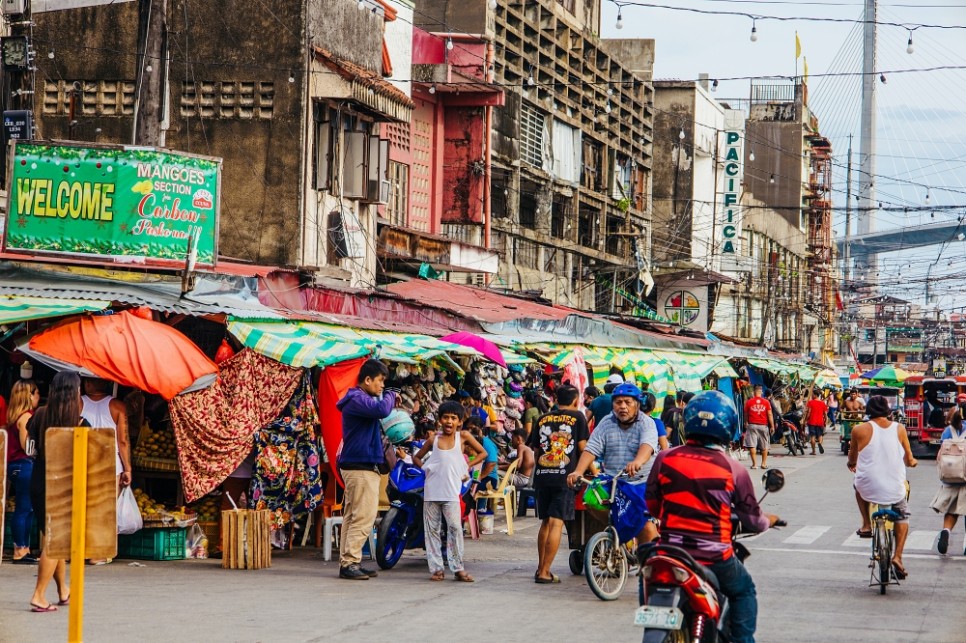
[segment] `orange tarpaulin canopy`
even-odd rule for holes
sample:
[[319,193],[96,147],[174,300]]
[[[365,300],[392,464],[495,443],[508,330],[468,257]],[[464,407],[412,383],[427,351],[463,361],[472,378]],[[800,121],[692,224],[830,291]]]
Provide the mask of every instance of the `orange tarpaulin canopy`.
[[24,348],[39,360],[59,369],[74,367],[99,377],[148,392],[159,394],[168,401],[187,389],[198,388],[214,383],[218,367],[190,340],[180,332],[164,324],[138,317],[126,311],[117,314],[102,316],[90,316],[66,322],[46,330],[31,337]]

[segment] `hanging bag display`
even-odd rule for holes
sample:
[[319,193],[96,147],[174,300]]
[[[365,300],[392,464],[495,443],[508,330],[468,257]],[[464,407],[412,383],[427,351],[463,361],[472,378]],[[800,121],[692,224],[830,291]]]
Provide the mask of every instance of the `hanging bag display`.
[[143,528],[143,520],[131,487],[130,485],[123,488],[117,500],[117,533],[127,535],[133,534]]

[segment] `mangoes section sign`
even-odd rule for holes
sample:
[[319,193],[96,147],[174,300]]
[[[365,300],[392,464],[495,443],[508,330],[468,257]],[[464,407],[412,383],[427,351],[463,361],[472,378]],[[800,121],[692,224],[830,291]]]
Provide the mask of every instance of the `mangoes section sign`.
[[217,256],[218,217],[220,202],[220,159],[134,147],[110,146],[80,146],[17,141],[13,146],[4,245],[5,250],[92,256],[126,262],[160,261],[184,263],[191,238],[197,245],[197,264],[213,265]]

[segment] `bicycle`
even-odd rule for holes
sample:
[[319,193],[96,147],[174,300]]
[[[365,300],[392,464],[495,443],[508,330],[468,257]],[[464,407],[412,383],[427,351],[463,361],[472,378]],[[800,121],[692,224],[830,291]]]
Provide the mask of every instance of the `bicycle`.
[[607,526],[603,531],[594,534],[586,543],[583,554],[583,571],[588,584],[593,592],[599,599],[608,601],[617,599],[622,592],[630,573],[637,573],[639,565],[635,554],[636,546],[635,537],[622,543],[614,522],[614,509],[618,505],[613,501],[617,497],[618,481],[628,475],[623,472],[616,477],[600,476],[596,480],[580,479],[586,485],[610,485],[606,498],[600,498],[600,504],[609,506]]
[[[878,504],[870,503],[870,508],[872,524],[872,550],[870,562],[871,573],[869,587],[879,585],[880,595],[885,595],[889,584],[900,586],[899,580],[894,574],[892,561],[895,553],[895,523],[903,517],[890,508],[881,508]],[[908,500],[910,487],[907,480],[906,485],[906,499]]]

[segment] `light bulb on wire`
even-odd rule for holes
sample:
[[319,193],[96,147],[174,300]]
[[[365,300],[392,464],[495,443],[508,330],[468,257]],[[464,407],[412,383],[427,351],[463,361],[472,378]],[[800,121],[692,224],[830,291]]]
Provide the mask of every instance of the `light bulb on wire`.
[[681,128],[678,135],[679,140],[683,140],[682,141],[686,138],[686,134],[683,128]]
[[527,85],[531,87],[535,86],[536,85],[534,77],[532,68],[531,67],[527,81]]
[[776,180],[775,175],[773,174],[770,175],[769,183],[771,184],[775,184]]
[[924,202],[926,206],[930,205],[931,201],[930,195],[928,191],[926,193]]
[[446,48],[448,51],[452,51],[454,47],[454,42],[453,44],[452,38],[447,38],[446,43]]
[[360,11],[365,9],[366,8],[365,3],[366,5],[365,0],[359,0],[358,4],[358,8]]
[[434,84],[430,86],[429,90],[428,90],[430,94],[435,94],[436,92],[436,85]]
[[715,79],[712,84],[711,90],[713,92],[717,91],[719,84],[719,80]]
[[619,30],[623,28],[622,11],[622,10],[619,6],[618,11],[618,13],[615,28]]
[[914,53],[914,48],[912,36],[912,31],[910,31],[907,43],[906,53],[910,55]]
[[489,0],[489,7],[494,10],[497,8],[498,4],[497,0]]
[[53,59],[55,58],[55,54],[54,50],[50,50],[52,51],[49,51],[48,56],[49,59]]
[[757,30],[756,25],[756,21],[753,20],[753,24],[752,29],[750,35],[750,41],[753,42],[757,42],[758,38]]
[[749,154],[749,160],[750,162],[754,162],[756,157],[753,150],[751,150]]
[[604,111],[609,114],[612,110],[612,108],[610,102],[608,101],[605,106],[605,107]]

